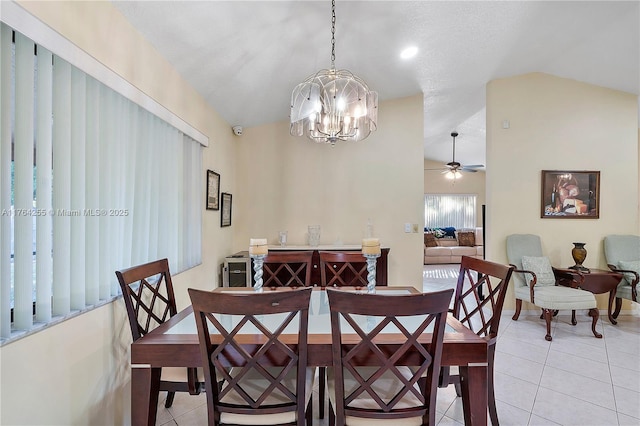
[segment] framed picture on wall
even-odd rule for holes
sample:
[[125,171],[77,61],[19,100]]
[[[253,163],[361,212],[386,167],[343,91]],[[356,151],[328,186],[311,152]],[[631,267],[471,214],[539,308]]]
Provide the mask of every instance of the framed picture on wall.
[[574,171],[542,170],[541,218],[574,219],[599,219],[600,188],[600,171]]
[[209,210],[219,210],[220,206],[219,202],[220,198],[220,175],[212,170],[207,170],[206,209]]
[[221,227],[226,227],[231,225],[232,213],[232,194],[228,193],[222,193],[221,196]]

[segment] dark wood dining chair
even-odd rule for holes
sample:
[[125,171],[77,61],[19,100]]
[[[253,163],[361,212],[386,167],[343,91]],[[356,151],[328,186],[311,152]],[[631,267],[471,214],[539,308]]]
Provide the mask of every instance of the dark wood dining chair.
[[[175,298],[167,259],[161,259],[114,272],[119,282],[127,312],[132,335],[134,341],[138,340],[177,313]],[[159,391],[168,391],[165,403],[166,408],[171,407],[175,396],[175,392],[187,392],[192,395],[198,395],[203,388],[204,376],[195,368],[179,368],[167,367],[162,369]],[[153,397],[157,399],[157,392]]]
[[[319,251],[319,256],[321,272],[321,285],[323,288],[330,287],[342,287],[346,286],[361,287],[366,287],[368,283],[367,276],[368,273],[366,259],[360,251],[347,252],[325,251]],[[325,379],[326,377],[326,367],[320,367],[319,373],[319,405],[320,419],[324,418],[324,406],[326,387]]]
[[321,272],[321,287],[341,287],[345,286],[366,287],[368,283],[367,278],[367,266],[366,259],[359,251],[345,252],[319,251],[319,255]]
[[[329,424],[342,426],[353,422],[384,425],[409,424],[435,425],[436,398],[447,313],[453,290],[449,289],[433,293],[406,295],[359,294],[338,289],[327,289],[331,319],[333,362],[327,373],[330,403]],[[403,334],[407,341],[392,350],[378,345],[385,340],[380,334],[386,330]],[[430,334],[427,344],[420,341]]]
[[312,265],[312,251],[272,251],[264,258],[263,269],[263,287],[303,287],[310,286]]
[[[192,289],[188,289],[191,300],[198,331],[201,356],[204,369],[209,425],[249,424],[254,425],[297,425],[312,424],[311,396],[315,368],[307,368],[308,313],[312,288],[302,288],[289,291],[269,291],[261,293],[215,293]],[[251,338],[251,344],[243,344],[242,333],[246,328],[262,335]],[[287,342],[282,337],[288,326],[295,329],[295,337]]]
[[[453,309],[453,315],[464,325],[480,336],[485,338],[488,343],[488,407],[491,421],[494,426],[499,425],[495,400],[494,377],[494,366],[495,350],[502,310],[508,286],[514,267],[474,258],[463,256],[456,286]],[[441,368],[440,387],[446,387],[450,384],[454,384],[458,396],[463,396],[463,389],[460,384],[460,375],[451,375],[449,367]],[[485,287],[483,292],[484,298],[480,298],[480,288]],[[469,396],[465,395],[465,401]]]

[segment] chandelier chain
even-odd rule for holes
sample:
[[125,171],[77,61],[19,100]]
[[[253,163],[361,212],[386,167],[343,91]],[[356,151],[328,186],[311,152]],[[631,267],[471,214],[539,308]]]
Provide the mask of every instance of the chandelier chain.
[[335,70],[335,25],[336,21],[335,6],[335,0],[332,0],[332,27],[331,31],[332,35],[331,45],[332,43],[331,60],[331,68]]

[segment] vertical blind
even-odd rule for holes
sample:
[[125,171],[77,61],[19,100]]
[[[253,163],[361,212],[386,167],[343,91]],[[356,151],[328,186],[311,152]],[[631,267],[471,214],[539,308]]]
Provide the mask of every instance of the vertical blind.
[[0,37],[0,339],[7,339],[21,331],[28,331],[110,299],[120,293],[114,270],[160,258],[168,257],[173,273],[200,264],[202,219],[201,145],[167,123],[2,23]]
[[476,195],[460,194],[425,194],[425,227],[429,228],[454,227],[457,229],[472,228],[476,226]]

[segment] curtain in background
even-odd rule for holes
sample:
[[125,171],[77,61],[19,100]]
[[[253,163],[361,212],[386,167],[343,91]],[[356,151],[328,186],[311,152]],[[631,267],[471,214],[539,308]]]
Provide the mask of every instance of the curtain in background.
[[114,270],[166,257],[174,274],[201,263],[202,214],[201,145],[188,136],[21,34],[2,24],[0,35],[0,338],[5,339],[20,331],[28,331],[110,299],[120,293]]
[[425,227],[430,228],[455,227],[456,229],[473,228],[476,226],[476,195],[452,194],[425,194]]

